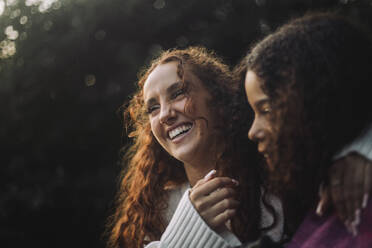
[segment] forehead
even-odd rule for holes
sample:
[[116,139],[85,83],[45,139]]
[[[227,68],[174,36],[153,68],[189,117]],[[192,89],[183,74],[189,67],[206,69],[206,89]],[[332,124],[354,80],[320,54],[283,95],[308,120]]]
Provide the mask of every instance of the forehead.
[[145,99],[155,92],[160,91],[167,88],[174,83],[180,80],[180,79],[177,74],[177,67],[178,63],[176,62],[170,62],[165,64],[161,64],[155,67],[155,68],[149,75],[144,84],[144,88],[143,89],[144,93],[144,97]]
[[246,74],[245,81],[245,85],[246,91],[254,91],[254,92],[262,90],[261,88],[261,84],[260,80],[256,74],[256,73],[250,70],[248,70]]
[[256,73],[250,70],[248,70],[247,74],[246,72],[245,84],[245,88],[247,97],[249,102],[252,103],[259,101],[263,99],[267,99],[268,97],[263,91],[261,87],[262,83],[261,79],[256,75]]

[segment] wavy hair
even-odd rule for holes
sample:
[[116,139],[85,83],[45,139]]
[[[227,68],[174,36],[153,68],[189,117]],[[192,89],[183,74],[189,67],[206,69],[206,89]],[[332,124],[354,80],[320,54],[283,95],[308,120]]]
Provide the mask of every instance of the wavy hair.
[[273,111],[271,118],[276,132],[271,152],[276,161],[269,174],[271,189],[278,193],[282,196],[286,218],[290,230],[295,230],[309,208],[315,204],[319,185],[322,181],[326,181],[327,172],[332,161],[332,156],[361,133],[372,121],[372,111],[368,108],[372,107],[370,86],[372,75],[370,64],[372,60],[372,48],[370,38],[362,27],[345,18],[332,13],[311,13],[299,18],[295,19],[286,24],[254,46],[244,61],[243,69],[253,71],[261,80],[261,87],[271,100]]
[[[261,212],[260,207],[261,187],[261,173],[254,146],[246,137],[249,121],[244,96],[227,65],[213,53],[202,47],[192,47],[182,50],[177,49],[165,51],[157,58],[139,75],[138,88],[127,106],[124,113],[127,131],[132,142],[125,152],[122,160],[124,168],[121,173],[119,189],[117,193],[115,211],[109,220],[108,227],[108,247],[112,248],[123,247],[142,247],[146,243],[153,240],[159,240],[166,227],[163,217],[163,212],[167,209],[168,194],[167,189],[181,184],[187,181],[182,163],[171,157],[158,143],[151,131],[148,115],[144,106],[143,93],[143,87],[147,78],[156,66],[173,61],[178,63],[177,73],[187,89],[189,83],[184,77],[184,68],[186,64],[195,76],[199,78],[212,97],[209,103],[210,109],[215,112],[218,117],[220,125],[216,127],[226,145],[222,154],[218,159],[216,166],[219,175],[229,176],[237,179],[240,183],[238,197],[241,203],[236,216],[232,221],[233,232],[243,241],[254,240],[258,238],[261,232],[260,228]],[[192,107],[192,95],[188,100],[187,108]]]

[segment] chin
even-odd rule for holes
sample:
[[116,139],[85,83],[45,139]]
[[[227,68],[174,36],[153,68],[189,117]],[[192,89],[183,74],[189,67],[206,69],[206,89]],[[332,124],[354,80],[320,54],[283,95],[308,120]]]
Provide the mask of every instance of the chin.
[[189,163],[195,159],[196,157],[196,150],[192,149],[188,150],[190,149],[184,150],[186,149],[182,149],[182,151],[178,151],[174,153],[175,154],[171,156],[175,157],[178,160],[184,163]]
[[264,157],[264,160],[266,164],[269,168],[269,169],[273,170],[271,169],[274,169],[274,165],[273,160],[269,157]]

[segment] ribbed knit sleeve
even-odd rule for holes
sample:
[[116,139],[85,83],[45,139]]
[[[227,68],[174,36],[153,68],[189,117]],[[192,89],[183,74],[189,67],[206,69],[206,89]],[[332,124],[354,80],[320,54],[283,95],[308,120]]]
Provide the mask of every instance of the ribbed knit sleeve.
[[157,244],[159,248],[187,248],[191,247],[196,248],[226,248],[237,247],[241,245],[241,242],[237,239],[235,235],[227,231],[221,234],[218,234],[211,229],[198,214],[189,199],[189,190],[187,190],[182,197],[174,214],[168,226],[163,234],[159,243]]
[[356,152],[363,156],[371,161],[372,161],[372,126],[370,126],[362,135],[355,139],[352,143],[348,145],[337,154],[334,157],[334,159],[338,159],[343,157],[350,153],[351,152]]

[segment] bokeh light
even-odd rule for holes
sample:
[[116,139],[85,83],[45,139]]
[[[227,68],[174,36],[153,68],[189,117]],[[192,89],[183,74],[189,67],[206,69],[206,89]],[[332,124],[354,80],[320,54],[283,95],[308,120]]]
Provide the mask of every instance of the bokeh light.
[[16,30],[14,30],[12,25],[7,27],[6,26],[5,33],[6,34],[8,39],[11,40],[16,40],[18,38],[19,34],[20,33]]
[[58,2],[58,0],[26,0],[25,5],[28,6],[38,6],[38,10],[43,13],[50,9],[53,5],[53,4]]
[[96,83],[96,79],[95,75],[91,74],[89,74],[85,76],[85,85],[88,87],[94,86]]
[[0,42],[0,59],[6,59],[12,56],[16,53],[16,46],[14,41],[6,40],[4,40]]
[[23,25],[27,23],[28,19],[28,17],[26,16],[22,16],[20,19],[20,24],[21,24]]
[[2,15],[5,9],[5,2],[2,0],[0,0],[0,17]]
[[163,9],[165,6],[166,5],[165,0],[155,0],[154,4],[153,2],[153,7],[158,10]]
[[6,5],[8,6],[12,6],[18,4],[18,0],[6,0]]

